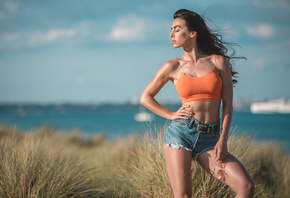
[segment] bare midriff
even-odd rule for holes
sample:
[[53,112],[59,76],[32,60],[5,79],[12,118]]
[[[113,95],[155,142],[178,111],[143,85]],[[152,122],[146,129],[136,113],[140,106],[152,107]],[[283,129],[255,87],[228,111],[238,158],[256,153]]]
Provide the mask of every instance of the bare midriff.
[[190,105],[189,110],[193,113],[192,117],[199,121],[203,121],[204,123],[213,124],[219,120],[220,106],[221,100],[212,100],[210,101],[195,101],[184,103],[184,105]]

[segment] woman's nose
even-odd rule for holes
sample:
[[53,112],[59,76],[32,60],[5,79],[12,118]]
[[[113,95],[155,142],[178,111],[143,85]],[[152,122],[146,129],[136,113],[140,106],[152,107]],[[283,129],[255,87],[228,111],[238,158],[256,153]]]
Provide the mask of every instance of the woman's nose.
[[171,32],[169,36],[172,38],[174,36],[172,32]]

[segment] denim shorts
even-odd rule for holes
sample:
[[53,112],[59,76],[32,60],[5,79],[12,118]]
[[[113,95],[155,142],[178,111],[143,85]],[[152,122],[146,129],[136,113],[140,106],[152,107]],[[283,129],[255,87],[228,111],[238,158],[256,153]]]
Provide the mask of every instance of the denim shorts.
[[[164,144],[170,147],[178,149],[181,147],[183,147],[187,150],[192,152],[192,159],[194,160],[201,154],[205,152],[214,148],[220,137],[220,119],[215,123],[211,125],[207,123],[201,122],[197,120],[192,117],[188,117],[188,120],[184,119],[180,119],[172,120],[167,129],[165,133],[164,140]],[[194,122],[198,124],[215,127],[213,131],[209,133],[205,133],[197,132],[197,128],[193,126]]]

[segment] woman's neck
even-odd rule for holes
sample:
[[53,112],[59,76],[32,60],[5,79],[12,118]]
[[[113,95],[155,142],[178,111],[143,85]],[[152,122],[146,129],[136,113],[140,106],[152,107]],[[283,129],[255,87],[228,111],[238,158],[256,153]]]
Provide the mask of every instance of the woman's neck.
[[197,45],[196,47],[192,47],[184,48],[183,51],[184,49],[184,54],[183,56],[184,60],[195,62],[197,62],[199,58],[203,57],[203,55],[198,52],[198,50]]

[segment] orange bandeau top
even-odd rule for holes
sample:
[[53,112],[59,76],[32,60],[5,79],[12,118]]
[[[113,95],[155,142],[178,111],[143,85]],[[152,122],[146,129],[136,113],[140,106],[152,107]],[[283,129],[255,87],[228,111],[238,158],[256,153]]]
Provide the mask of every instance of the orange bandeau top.
[[188,76],[182,72],[181,73],[176,85],[176,89],[181,99],[182,103],[185,103],[193,101],[202,101],[219,100],[222,98],[221,96],[222,80],[218,73],[217,72],[215,66],[214,66],[211,72],[203,76],[199,77],[192,77]]

